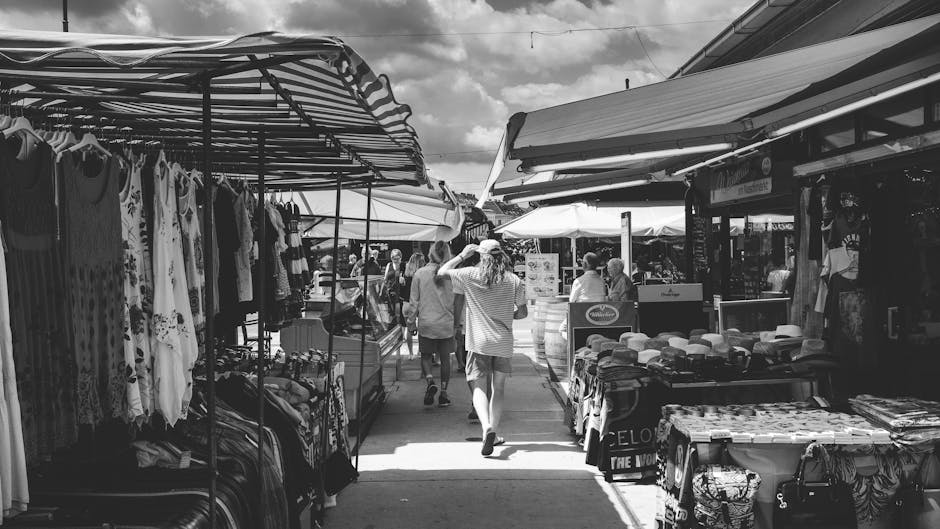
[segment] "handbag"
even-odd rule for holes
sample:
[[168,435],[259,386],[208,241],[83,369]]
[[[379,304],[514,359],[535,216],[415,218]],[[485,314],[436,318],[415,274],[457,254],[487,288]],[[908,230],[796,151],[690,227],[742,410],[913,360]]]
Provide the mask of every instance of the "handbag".
[[336,451],[328,457],[324,463],[324,489],[327,495],[335,495],[357,479],[359,474],[347,456],[340,451]]
[[899,520],[897,526],[906,529],[933,529],[940,528],[940,459],[934,451],[925,456],[913,477],[912,482],[898,493],[898,516]]
[[754,500],[761,483],[761,477],[754,471],[730,464],[726,443],[722,448],[721,464],[704,465],[697,468],[692,478],[691,486],[695,502],[694,516],[700,527],[711,529],[753,529],[755,525]]
[[[779,484],[774,505],[774,529],[857,529],[857,524],[853,498],[850,488],[844,483],[836,480],[832,471],[828,453],[823,445],[811,442],[805,449],[793,479]],[[822,465],[823,474],[820,481],[807,481],[805,475],[808,460],[818,460]]]

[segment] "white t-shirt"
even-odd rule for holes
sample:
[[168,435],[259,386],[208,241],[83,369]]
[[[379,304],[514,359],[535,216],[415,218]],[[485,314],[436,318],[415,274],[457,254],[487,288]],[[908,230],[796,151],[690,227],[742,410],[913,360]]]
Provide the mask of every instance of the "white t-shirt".
[[512,326],[516,307],[526,304],[524,284],[514,273],[506,272],[503,281],[487,286],[479,266],[446,271],[453,281],[455,291],[464,292],[466,303],[466,350],[481,354],[509,358],[513,356],[513,341]]

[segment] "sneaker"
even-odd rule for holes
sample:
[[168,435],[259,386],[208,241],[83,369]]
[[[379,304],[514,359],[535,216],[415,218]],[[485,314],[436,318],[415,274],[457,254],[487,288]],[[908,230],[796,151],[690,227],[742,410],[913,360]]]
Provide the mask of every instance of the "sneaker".
[[433,405],[435,396],[438,390],[438,386],[432,382],[428,386],[425,393],[424,400],[424,405],[429,406]]
[[438,407],[447,407],[451,405],[451,401],[449,400],[448,395],[446,390],[442,390],[439,396],[438,401]]
[[475,412],[475,408],[471,408],[470,412],[468,414],[468,421],[472,422],[479,422],[479,418],[476,411]]

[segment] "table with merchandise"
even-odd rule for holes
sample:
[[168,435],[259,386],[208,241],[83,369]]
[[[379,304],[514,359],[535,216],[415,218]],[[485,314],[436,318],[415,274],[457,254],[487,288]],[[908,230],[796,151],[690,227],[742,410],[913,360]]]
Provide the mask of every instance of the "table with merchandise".
[[933,454],[934,445],[940,438],[940,404],[907,398],[888,399],[862,395],[850,400],[852,414],[820,408],[814,403],[797,402],[735,405],[664,406],[657,432],[657,528],[679,529],[702,527],[777,529],[820,527],[910,528],[940,527],[940,462]]

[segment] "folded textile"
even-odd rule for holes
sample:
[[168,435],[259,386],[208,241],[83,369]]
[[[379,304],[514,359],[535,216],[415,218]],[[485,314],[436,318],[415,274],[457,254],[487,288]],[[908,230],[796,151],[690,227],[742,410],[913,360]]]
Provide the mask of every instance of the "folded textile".
[[934,427],[940,427],[940,403],[909,397],[886,398],[869,395],[860,395],[849,400],[851,407],[857,412],[882,423],[890,429]]

